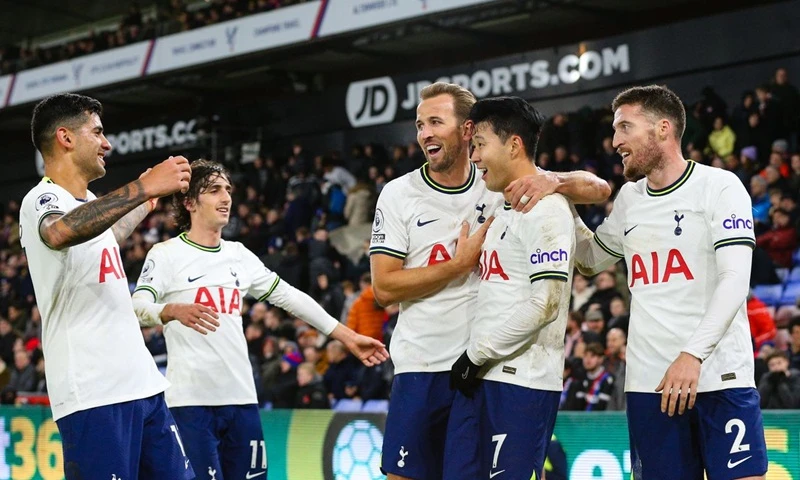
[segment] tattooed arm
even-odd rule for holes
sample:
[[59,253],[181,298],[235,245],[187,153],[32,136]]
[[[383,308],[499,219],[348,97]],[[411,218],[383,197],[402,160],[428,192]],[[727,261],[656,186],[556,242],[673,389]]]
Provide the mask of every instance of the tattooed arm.
[[[59,216],[55,214],[44,217],[39,227],[39,233],[44,243],[53,249],[59,250],[83,243],[99,235],[121,221],[120,228],[121,233],[139,223],[150,207],[143,205],[146,201],[169,195],[175,192],[188,190],[191,172],[188,160],[183,155],[167,159],[146,172],[138,179],[104,196],[84,204],[64,215]],[[132,212],[135,208],[143,206],[143,211]],[[120,236],[115,230],[115,235],[119,240]]]
[[150,212],[156,207],[152,199],[144,204],[140,205],[128,213],[120,219],[111,227],[117,241],[120,244],[131,235],[131,234]]
[[51,248],[59,250],[83,243],[101,234],[113,226],[119,221],[125,220],[124,217],[137,207],[147,208],[143,203],[149,200],[141,180],[136,180],[106,195],[78,207],[64,215],[50,215],[44,218],[39,227],[39,232],[43,241]]

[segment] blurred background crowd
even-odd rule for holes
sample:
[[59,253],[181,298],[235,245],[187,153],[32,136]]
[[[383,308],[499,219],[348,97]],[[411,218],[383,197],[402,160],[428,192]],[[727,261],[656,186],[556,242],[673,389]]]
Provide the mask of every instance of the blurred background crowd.
[[[309,152],[297,141],[288,152],[263,150],[251,164],[231,163],[234,204],[229,225],[223,230],[224,239],[242,242],[284,280],[308,293],[330,314],[358,332],[390,343],[400,308],[396,305],[381,307],[375,301],[369,274],[368,239],[377,196],[386,183],[423,165],[425,158],[417,144],[389,145],[378,143],[355,145],[347,152]],[[747,304],[756,359],[756,380],[764,408],[800,408],[800,252],[798,248],[800,185],[800,95],[786,68],[764,74],[764,82],[734,98],[723,98],[707,85],[687,106],[687,124],[683,147],[685,158],[731,171],[740,178],[752,197],[757,246],[753,253],[752,288]],[[386,410],[393,372],[391,363],[366,369],[341,346],[275,306],[247,299],[244,308],[244,329],[260,402],[266,408],[321,408]],[[625,355],[630,294],[627,287],[625,265],[620,263],[590,279],[575,273],[566,343],[562,409],[591,411],[624,408]],[[3,403],[46,401],[46,387],[41,349],[41,321],[25,259],[19,243],[19,202],[4,204],[0,232],[0,386]],[[585,108],[578,111],[559,113],[548,119],[539,144],[537,164],[551,171],[588,170],[607,180],[616,194],[623,181],[621,160],[612,145],[611,110]],[[164,200],[121,247],[129,285],[134,286],[149,247],[178,234],[169,203]],[[249,8],[273,8],[290,3],[261,0],[212,2],[207,9],[190,14],[172,1],[184,28],[236,14]],[[161,327],[142,329],[147,346],[161,368],[168,362]],[[611,202],[579,208],[587,225],[595,229],[610,212]],[[143,20],[132,6],[128,32]]]

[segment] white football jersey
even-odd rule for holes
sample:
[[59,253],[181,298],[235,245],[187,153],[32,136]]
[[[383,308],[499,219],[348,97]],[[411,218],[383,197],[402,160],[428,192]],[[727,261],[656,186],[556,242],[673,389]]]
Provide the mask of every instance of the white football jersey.
[[471,342],[488,337],[505,323],[523,302],[532,296],[531,285],[540,281],[557,281],[560,288],[557,298],[550,297],[548,301],[558,300],[557,313],[553,321],[531,335],[528,342],[504,360],[487,362],[482,378],[541,390],[561,391],[564,362],[564,338],[569,310],[575,239],[573,219],[567,199],[558,193],[544,198],[527,214],[513,211],[508,204],[498,213],[487,234],[480,263],[481,267],[476,314],[472,327]]
[[[670,365],[687,345],[705,313],[718,281],[715,249],[731,245],[755,245],[750,198],[740,180],[730,172],[690,162],[685,172],[675,183],[661,190],[649,189],[646,179],[623,185],[609,217],[597,228],[595,240],[608,254],[625,259],[628,269],[628,281],[631,293],[630,321],[627,352],[626,391],[653,393]],[[712,353],[702,364],[698,391],[713,391],[731,388],[754,387],[753,353],[745,302],[743,300],[730,326]],[[741,261],[751,262],[750,256]]]
[[169,407],[257,404],[257,396],[243,328],[241,306],[243,297],[248,293],[261,301],[266,300],[280,282],[279,276],[265,267],[258,257],[240,243],[222,240],[217,247],[206,247],[191,241],[183,234],[153,246],[146,258],[134,295],[152,295],[151,300],[161,304],[174,303],[204,304],[218,313],[220,326],[213,332],[203,335],[177,321],[168,322],[164,327],[168,355],[167,378],[172,385],[164,394]]
[[48,389],[54,421],[81,410],[150,397],[164,391],[169,384],[158,371],[152,357],[146,348],[132,304],[127,279],[124,272],[117,242],[111,229],[84,243],[58,251],[49,248],[39,236],[39,225],[46,216],[53,214],[65,214],[96,197],[88,191],[88,199],[76,199],[66,190],[45,178],[25,195],[21,205],[20,218],[21,242],[27,257],[42,322],[42,340]]
[[[470,223],[470,235],[504,202],[501,194],[488,191],[473,164],[467,182],[459,187],[447,187],[437,184],[428,174],[426,165],[388,183],[379,196],[373,226],[370,255],[383,254],[404,260],[404,268],[423,267],[453,258],[455,246],[463,221]],[[473,317],[479,279],[477,273],[452,282],[440,292],[422,299],[401,302],[398,323],[391,340],[390,351],[397,373],[449,371],[456,360],[465,351],[469,337],[469,326]]]

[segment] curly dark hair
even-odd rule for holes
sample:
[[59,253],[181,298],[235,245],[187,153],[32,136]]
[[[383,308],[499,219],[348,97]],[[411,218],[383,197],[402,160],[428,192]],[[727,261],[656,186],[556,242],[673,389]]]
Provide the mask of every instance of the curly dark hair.
[[199,159],[191,163],[191,178],[188,191],[185,193],[178,192],[173,195],[172,200],[172,204],[175,208],[175,216],[178,228],[184,231],[188,231],[191,227],[191,219],[190,214],[185,205],[187,200],[197,201],[200,194],[204,193],[209,187],[219,176],[223,176],[230,184],[230,174],[226,168],[220,163],[204,159]]
[[43,154],[47,153],[53,144],[56,130],[63,125],[71,129],[78,128],[88,120],[88,115],[94,113],[101,117],[103,108],[100,102],[93,98],[82,95],[67,93],[63,93],[48,97],[38,103],[34,108],[31,123],[31,134],[33,143],[36,149]]

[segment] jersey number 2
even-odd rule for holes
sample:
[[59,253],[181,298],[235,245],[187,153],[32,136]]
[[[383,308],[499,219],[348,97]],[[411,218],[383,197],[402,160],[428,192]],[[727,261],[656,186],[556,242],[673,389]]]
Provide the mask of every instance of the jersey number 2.
[[737,431],[730,453],[732,454],[742,452],[750,451],[750,445],[741,443],[744,438],[746,430],[746,426],[742,420],[735,418],[728,421],[725,427],[726,434],[729,434],[733,432],[733,428],[736,427]]

